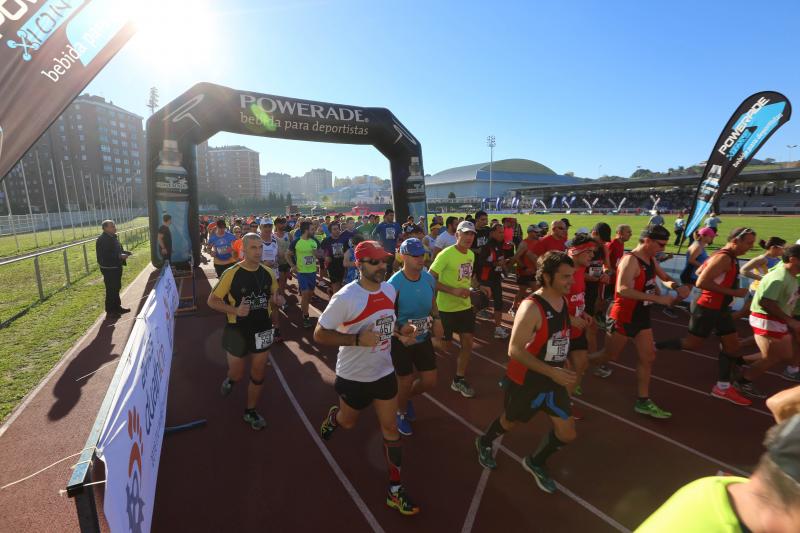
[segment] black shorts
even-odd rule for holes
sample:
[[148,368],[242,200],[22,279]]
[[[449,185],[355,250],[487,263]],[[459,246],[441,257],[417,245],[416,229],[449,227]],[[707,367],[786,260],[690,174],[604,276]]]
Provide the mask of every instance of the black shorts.
[[345,270],[343,264],[331,263],[329,266],[327,271],[330,278],[331,283],[340,283],[344,280]]
[[291,270],[291,266],[287,263],[279,263],[278,266],[278,272],[281,273],[287,273]]
[[719,310],[707,308],[699,305],[693,304],[688,330],[691,335],[702,338],[708,338],[712,332],[719,337],[735,333],[737,332],[734,320],[729,307]]
[[542,410],[551,416],[567,420],[571,417],[571,402],[566,388],[557,384],[548,378],[543,377],[536,379],[537,385],[528,384],[528,378],[525,385],[520,385],[510,380],[505,394],[505,416],[509,421],[528,422],[538,411]]
[[474,333],[475,323],[475,317],[472,309],[461,310],[463,311],[451,312],[439,311],[444,331],[444,340],[452,340],[452,333],[466,333],[470,334]]
[[[257,347],[256,342],[256,334],[262,332],[272,330],[272,321],[268,319],[260,328],[245,327],[228,324],[224,328],[222,336],[222,346],[225,351],[236,357],[244,357],[250,353],[262,353],[268,351],[271,346],[271,342],[264,347]],[[274,332],[273,330],[272,333],[267,335],[267,341]]]
[[480,281],[480,285],[488,287],[491,289],[493,308],[496,311],[502,311],[503,307],[503,302],[502,283],[500,279],[491,279],[483,281],[485,280]]
[[337,376],[334,385],[335,390],[340,397],[347,405],[356,410],[361,410],[369,406],[374,399],[383,400],[389,400],[393,398],[397,395],[397,380],[394,372],[373,382],[363,382],[348,380]]
[[522,275],[518,274],[516,280],[518,285],[522,286],[526,286],[526,287],[535,282],[535,276],[531,274],[532,275]]
[[606,323],[606,329],[608,333],[619,333],[631,338],[635,338],[642,330],[652,329],[649,311],[641,313],[644,316],[638,316],[636,321],[625,323],[620,322],[608,316]]
[[236,263],[222,264],[218,264],[214,263],[214,268],[218,278],[221,277],[223,272],[235,264]]
[[591,316],[595,316],[596,306],[599,295],[600,288],[600,284],[596,282],[586,282],[585,287],[585,305],[586,313]]
[[430,337],[423,342],[407,346],[405,345],[395,337],[392,337],[391,354],[393,365],[398,376],[406,376],[412,374],[414,369],[420,372],[430,371],[436,369],[436,356]]
[[575,351],[588,350],[588,343],[585,330],[583,330],[580,335],[576,338],[570,338],[569,351],[571,352]]

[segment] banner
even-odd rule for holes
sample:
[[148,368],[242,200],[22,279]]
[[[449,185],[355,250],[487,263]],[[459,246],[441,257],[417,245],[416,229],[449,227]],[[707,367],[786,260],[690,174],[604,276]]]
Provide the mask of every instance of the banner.
[[750,96],[739,106],[723,129],[712,151],[702,175],[681,241],[696,230],[705,216],[731,183],[773,133],[791,118],[791,104],[785,96],[777,92],[765,91]]
[[0,181],[25,153],[126,42],[134,32],[130,17],[134,2],[130,0],[16,0],[0,2],[0,126]]
[[146,301],[124,350],[119,364],[125,366],[116,390],[113,402],[97,445],[97,456],[104,461],[106,469],[106,485],[104,501],[104,513],[112,531],[139,531],[146,532],[150,530],[165,421],[174,335],[174,314],[178,306],[178,293],[171,269],[167,266]]
[[554,196],[552,199],[550,207],[552,210],[555,206],[557,201],[557,196]]

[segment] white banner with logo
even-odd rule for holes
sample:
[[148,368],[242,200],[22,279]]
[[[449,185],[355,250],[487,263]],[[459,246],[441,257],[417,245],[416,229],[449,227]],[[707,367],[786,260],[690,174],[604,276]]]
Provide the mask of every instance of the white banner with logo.
[[177,289],[171,270],[167,267],[149,295],[132,331],[119,364],[125,367],[118,383],[113,402],[97,445],[97,456],[105,462],[107,476],[104,503],[104,511],[112,532],[150,532],[167,404],[167,397],[174,338],[174,314],[178,306]]

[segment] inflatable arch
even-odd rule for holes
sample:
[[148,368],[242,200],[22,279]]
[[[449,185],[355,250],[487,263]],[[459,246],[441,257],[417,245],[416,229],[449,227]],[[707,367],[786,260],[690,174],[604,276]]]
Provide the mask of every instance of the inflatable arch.
[[284,139],[349,144],[372,145],[389,159],[394,207],[397,219],[403,221],[409,214],[418,217],[427,215],[421,149],[420,143],[388,109],[351,106],[304,100],[237,90],[208,83],[198,83],[146,120],[148,200],[152,263],[159,268],[163,262],[157,244],[157,233],[164,213],[172,216],[171,232],[173,245],[172,262],[178,264],[190,262],[199,265],[200,255],[196,146],[220,131]]

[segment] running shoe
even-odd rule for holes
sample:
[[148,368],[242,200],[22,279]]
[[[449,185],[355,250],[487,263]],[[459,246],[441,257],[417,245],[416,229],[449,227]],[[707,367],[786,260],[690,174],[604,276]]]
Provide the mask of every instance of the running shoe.
[[575,407],[574,403],[571,403],[571,416],[576,420],[583,420],[585,417],[583,411]]
[[712,389],[711,393],[714,397],[728,401],[737,405],[746,406],[751,406],[752,401],[744,397],[737,391],[735,387],[729,387],[725,389],[721,389],[716,384]]
[[649,399],[644,402],[637,401],[635,407],[635,412],[658,419],[667,419],[671,417],[671,413],[658,407],[652,400]]
[[398,412],[396,415],[396,420],[397,428],[399,433],[405,436],[412,436],[413,432],[410,422],[403,414]]
[[410,422],[415,422],[416,420],[416,415],[415,411],[414,406],[411,400],[408,400],[406,406],[405,419],[409,421]]
[[265,428],[267,424],[264,418],[254,410],[246,410],[243,418],[245,422],[249,424],[253,430],[261,430]]
[[516,314],[516,310],[513,308],[509,310],[509,313],[510,317],[514,318]]
[[613,372],[609,366],[605,365],[599,365],[593,372],[594,375],[603,378],[608,378]]
[[487,309],[483,309],[476,314],[477,318],[488,319],[492,318],[493,316],[492,312]]
[[789,368],[785,368],[783,372],[781,373],[781,377],[786,380],[796,382],[800,381],[800,371],[791,371]]
[[340,408],[337,406],[332,406],[329,410],[327,415],[323,421],[320,428],[320,435],[322,439],[327,441],[331,438],[333,433],[338,426],[334,425],[331,420],[335,419],[336,414]]
[[397,510],[402,514],[408,516],[417,514],[420,512],[420,508],[411,501],[406,492],[404,487],[401,486],[395,493],[390,489],[387,494],[386,502],[389,507]]
[[227,397],[232,390],[235,382],[231,381],[227,376],[221,386],[220,390],[222,397]]
[[664,315],[674,319],[674,318],[678,318],[678,314],[673,310],[669,308],[664,308],[662,311]]
[[473,388],[463,379],[459,381],[454,380],[451,384],[451,388],[453,391],[460,392],[464,397],[468,398],[472,398],[475,396],[475,392]]
[[530,456],[523,457],[522,464],[524,469],[534,476],[536,482],[540,489],[552,495],[557,489],[555,482],[550,478],[545,469],[541,466],[534,465],[531,460]]
[[505,328],[501,327],[496,327],[494,331],[494,335],[493,335],[495,339],[507,339],[510,335],[509,331]]
[[573,392],[573,396],[582,396],[582,389],[581,385],[576,385],[576,386]]
[[493,455],[492,446],[483,446],[480,436],[475,438],[475,446],[478,453],[478,460],[482,467],[492,470],[496,469],[497,465]]
[[752,382],[744,383],[738,381],[733,384],[741,393],[750,398],[762,399],[767,398],[768,394],[765,393],[757,388]]
[[302,323],[302,327],[307,329],[313,327],[313,320],[309,317],[303,317]]

